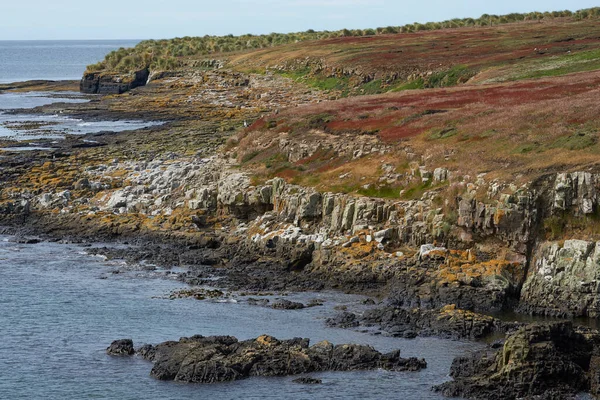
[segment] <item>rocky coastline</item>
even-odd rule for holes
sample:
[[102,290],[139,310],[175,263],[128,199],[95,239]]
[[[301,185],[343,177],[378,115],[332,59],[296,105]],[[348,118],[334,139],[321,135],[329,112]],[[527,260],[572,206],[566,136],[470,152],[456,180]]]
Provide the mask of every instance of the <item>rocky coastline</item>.
[[[371,296],[380,304],[363,312],[344,311],[327,322],[339,328],[375,327],[394,337],[430,336],[472,340],[507,335],[505,341],[471,357],[456,359],[451,372],[454,381],[436,388],[445,395],[472,398],[567,398],[582,390],[596,395],[597,332],[563,323],[540,325],[501,320],[492,316],[505,310],[556,318],[597,317],[600,312],[599,242],[581,228],[566,239],[548,234],[548,221],[562,224],[569,219],[594,222],[599,208],[600,171],[592,169],[576,171],[551,171],[530,182],[518,185],[485,176],[459,177],[444,167],[431,168],[416,157],[408,177],[431,188],[415,199],[387,198],[318,190],[278,176],[260,180],[242,161],[242,149],[235,146],[234,133],[278,109],[327,100],[325,94],[304,89],[287,79],[275,76],[210,71],[160,79],[134,90],[136,80],[99,89],[97,77],[82,80],[82,92],[125,94],[118,98],[106,96],[84,104],[43,106],[34,112],[61,112],[76,116],[117,118],[135,115],[169,122],[163,126],[137,132],[95,134],[93,138],[100,146],[80,146],[87,136],[69,138],[50,152],[2,153],[0,176],[0,223],[8,234],[90,243],[89,252],[134,263],[146,262],[187,268],[178,278],[191,286],[205,286],[218,279],[220,289],[252,292],[337,290]],[[328,370],[372,369],[416,370],[425,366],[422,361],[401,359],[399,353],[383,355],[361,346],[309,345],[306,339],[281,341],[267,336],[239,343],[236,338],[188,338],[136,350],[138,354],[154,362],[153,377],[188,382],[213,382],[240,379],[250,376],[291,375]],[[299,138],[278,139],[275,144],[291,163],[309,159],[326,147],[336,157],[353,160],[372,154],[384,157],[391,149],[371,136],[348,139],[320,131],[318,143]],[[97,242],[122,242],[128,247],[103,247]],[[446,190],[454,194],[448,201],[439,200]],[[283,366],[275,361],[290,358],[295,361]],[[254,353],[252,363],[240,353]]]

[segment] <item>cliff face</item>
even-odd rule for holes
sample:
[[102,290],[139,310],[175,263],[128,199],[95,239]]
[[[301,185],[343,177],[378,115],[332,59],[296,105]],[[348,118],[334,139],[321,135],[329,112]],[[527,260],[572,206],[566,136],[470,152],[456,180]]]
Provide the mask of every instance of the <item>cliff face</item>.
[[[150,162],[126,161],[89,168],[73,178],[72,190],[37,193],[23,191],[13,194],[13,201],[5,204],[4,213],[49,213],[80,216],[92,224],[101,223],[118,233],[146,229],[193,232],[220,224],[229,249],[223,257],[240,261],[241,254],[270,260],[288,271],[303,270],[327,282],[363,290],[376,290],[387,285],[390,301],[397,306],[434,308],[453,303],[462,308],[483,311],[496,311],[517,306],[524,312],[553,315],[599,315],[598,280],[599,252],[597,243],[570,232],[571,239],[564,242],[547,238],[543,230],[543,221],[552,218],[577,218],[593,221],[591,213],[598,208],[596,192],[599,180],[595,174],[580,172],[547,176],[543,184],[500,189],[497,184],[479,179],[475,185],[453,180],[451,173],[437,173],[438,179],[449,179],[448,185],[463,189],[456,199],[456,215],[453,220],[438,203],[439,191],[426,192],[419,200],[381,199],[329,192],[321,192],[276,178],[261,184],[254,184],[250,174],[235,168],[235,161],[221,155],[205,159],[156,159]],[[486,188],[491,197],[484,202],[475,197]],[[43,169],[35,173],[43,177]]]
[[144,69],[128,74],[123,74],[100,72],[86,72],[80,82],[80,90],[82,93],[95,94],[121,94],[139,86],[144,86],[148,80],[150,74],[148,69]]

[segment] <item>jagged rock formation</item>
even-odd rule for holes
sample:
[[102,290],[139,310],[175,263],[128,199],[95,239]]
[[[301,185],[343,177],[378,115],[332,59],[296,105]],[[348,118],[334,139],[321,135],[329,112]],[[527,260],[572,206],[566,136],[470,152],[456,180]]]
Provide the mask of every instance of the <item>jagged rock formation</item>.
[[508,337],[502,347],[494,346],[468,356],[455,359],[451,368],[451,375],[455,380],[437,386],[436,390],[450,397],[462,396],[471,399],[508,400],[523,398],[550,399],[572,399],[581,391],[590,391],[592,395],[598,396],[599,362],[600,347],[598,348],[600,336],[597,331],[576,330],[570,323],[556,323],[547,325],[527,325]]
[[281,340],[265,335],[250,340],[240,341],[230,336],[217,336],[205,337],[197,335],[189,338],[183,338],[176,342],[165,342],[155,346],[145,345],[137,353],[154,363],[150,376],[162,380],[170,380],[193,383],[211,383],[238,380],[256,376],[284,376],[315,372],[333,371],[371,370],[380,368],[393,371],[417,371],[427,367],[425,360],[413,358],[405,359],[400,357],[399,349],[384,355],[369,346],[359,345],[334,345],[326,341],[310,346],[309,339],[296,338],[289,340]]
[[[172,220],[170,227],[195,226],[199,229],[209,228],[217,221],[229,227],[224,235],[209,240],[213,249],[221,241],[228,242],[209,259],[227,259],[232,266],[258,262],[279,268],[283,271],[305,271],[328,287],[352,288],[358,291],[376,291],[386,286],[392,307],[436,309],[452,303],[461,309],[484,312],[512,309],[521,301],[521,311],[552,315],[598,315],[600,308],[597,291],[595,242],[571,240],[564,243],[546,242],[541,227],[544,218],[563,218],[568,215],[591,219],[589,212],[597,209],[597,176],[587,172],[560,174],[546,177],[541,184],[518,187],[484,180],[478,177],[476,182],[455,182],[450,171],[436,170],[431,179],[452,179],[448,184],[457,189],[456,218],[453,222],[436,200],[437,191],[426,192],[419,200],[381,199],[327,192],[291,184],[279,177],[256,185],[249,174],[233,167],[234,161],[220,154],[211,158],[157,159],[149,162],[137,161],[117,162],[86,169],[73,182],[72,189],[52,192],[14,194],[13,201],[3,203],[5,213],[10,214],[56,211],[62,215],[86,213],[89,220],[106,214],[127,218],[132,225],[117,225],[118,232],[136,231],[153,219]],[[295,142],[286,144],[292,153],[306,151]],[[476,194],[487,191],[487,200],[480,200]]]

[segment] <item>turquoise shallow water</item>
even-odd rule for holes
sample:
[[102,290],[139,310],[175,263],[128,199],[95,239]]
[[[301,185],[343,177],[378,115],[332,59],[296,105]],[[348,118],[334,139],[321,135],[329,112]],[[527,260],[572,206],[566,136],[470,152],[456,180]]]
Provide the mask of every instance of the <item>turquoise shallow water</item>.
[[[375,399],[387,398],[420,399],[442,398],[430,391],[431,385],[445,381],[452,357],[478,346],[470,343],[433,339],[405,340],[325,327],[324,319],[333,314],[335,304],[356,305],[361,298],[333,293],[291,295],[291,299],[306,301],[316,297],[325,300],[325,306],[299,310],[274,310],[243,303],[220,303],[187,299],[169,300],[164,297],[182,284],[170,278],[166,270],[148,271],[135,269],[119,274],[111,274],[120,265],[87,255],[77,246],[44,243],[29,245],[10,243],[7,237],[0,237],[0,356],[2,363],[0,385],[0,399],[193,399],[202,398],[235,399],[283,398],[291,399],[328,398],[352,398]],[[382,351],[400,348],[405,356],[426,357],[430,367],[418,373],[395,373],[383,371],[316,374],[324,380],[324,385],[305,386],[292,383],[290,378],[250,379],[238,382],[210,385],[187,385],[153,380],[149,375],[151,364],[138,358],[113,358],[105,355],[104,350],[113,339],[132,338],[137,345],[160,342],[194,334],[211,335],[233,335],[245,340],[264,333],[281,338],[310,337],[313,343],[325,339],[335,343],[357,343],[370,344]]]

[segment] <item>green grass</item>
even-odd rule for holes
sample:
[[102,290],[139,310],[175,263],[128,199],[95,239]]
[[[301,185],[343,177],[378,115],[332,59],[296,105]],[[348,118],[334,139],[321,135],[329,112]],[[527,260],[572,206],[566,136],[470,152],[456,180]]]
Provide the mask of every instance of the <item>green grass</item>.
[[446,127],[442,128],[434,129],[429,133],[428,138],[434,140],[444,139],[457,135],[458,131],[459,130],[455,127],[449,126],[451,127]]
[[590,147],[594,145],[598,142],[598,136],[596,132],[591,132],[581,131],[574,134],[567,136],[562,137],[556,140],[551,146],[553,148],[564,148],[570,150],[581,150]]
[[280,75],[291,79],[297,82],[303,83],[308,86],[323,91],[339,90],[346,93],[349,91],[350,85],[348,77],[327,77],[317,74],[312,74],[310,68],[302,68],[302,69],[283,71],[277,71]]
[[371,186],[368,188],[361,187],[357,192],[362,195],[369,197],[382,198],[400,198],[400,187],[382,186]]
[[399,82],[392,86],[389,91],[392,92],[398,92],[406,90],[411,90],[422,89],[425,87],[425,83],[423,79],[421,78],[408,82]]
[[532,65],[528,66],[529,71],[519,75],[510,80],[532,79],[536,78],[560,76],[572,73],[590,71],[600,69],[600,50],[592,50],[590,51],[584,51],[576,53],[559,56],[549,57]]
[[258,155],[261,153],[258,151],[252,151],[254,152],[247,153],[242,156],[242,163],[248,163]]
[[446,71],[439,72],[433,75],[426,79],[424,83],[424,87],[429,88],[446,87],[455,86],[460,83],[464,83],[465,82],[477,73],[464,65],[457,65]]
[[374,94],[379,94],[383,92],[384,90],[382,87],[382,82],[379,78],[379,80],[374,80],[365,84],[361,85],[359,89],[360,93],[367,95]]
[[414,184],[408,187],[401,196],[403,198],[407,200],[414,200],[421,199],[424,193],[432,188],[432,183],[430,179],[428,181],[420,183]]

